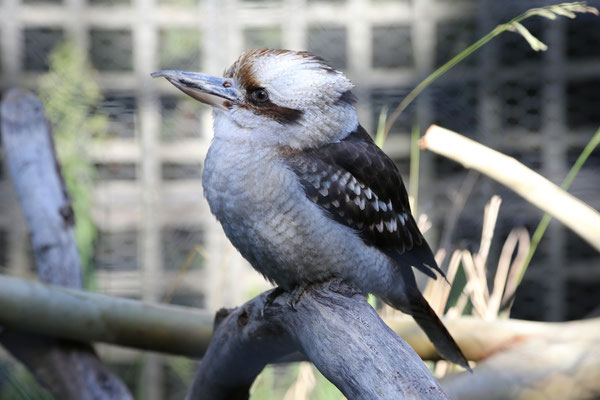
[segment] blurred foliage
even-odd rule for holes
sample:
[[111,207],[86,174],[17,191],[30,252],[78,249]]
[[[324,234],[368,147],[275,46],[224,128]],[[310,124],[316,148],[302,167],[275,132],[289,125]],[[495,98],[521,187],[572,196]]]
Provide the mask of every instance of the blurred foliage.
[[268,365],[256,379],[251,388],[250,395],[250,399],[257,400],[284,399],[286,393],[289,388],[297,379],[299,370],[299,362],[286,365]]
[[91,263],[97,231],[91,217],[91,211],[95,170],[87,152],[92,139],[105,134],[108,124],[108,118],[97,110],[102,100],[102,96],[99,87],[94,81],[94,72],[88,61],[84,52],[78,50],[71,41],[65,41],[57,46],[49,56],[49,72],[40,78],[39,96],[44,105],[48,118],[52,125],[57,156],[62,168],[62,173],[70,195],[75,216],[75,235],[83,268],[84,286],[89,287],[91,276]]
[[247,49],[267,47],[268,48],[282,48],[283,36],[281,27],[277,26],[271,27],[249,28],[244,30],[244,34],[245,48]]
[[332,383],[319,372],[316,368],[312,367],[314,371],[316,379],[316,384],[312,392],[312,398],[320,400],[336,400],[345,399],[345,398],[336,386]]
[[178,398],[184,398],[193,381],[196,370],[198,366],[196,362],[189,358],[181,356],[175,357],[168,357],[165,363],[172,380],[177,379],[177,386],[180,391]]
[[158,0],[157,4],[162,5],[178,7],[196,7],[203,1],[201,0]]
[[199,29],[179,28],[174,28],[161,31],[160,40],[160,50],[158,54],[159,59],[158,61],[161,69],[196,70],[200,69],[201,59],[201,55],[200,51],[201,45],[201,38]]
[[40,385],[29,371],[22,364],[7,365],[3,362],[0,366],[0,400],[54,400],[55,398]]
[[296,400],[306,399],[323,400],[340,400],[345,398],[340,391],[317,370],[311,363],[305,362],[286,364],[268,365],[257,378],[251,388],[250,395],[250,400],[269,400],[273,399]]

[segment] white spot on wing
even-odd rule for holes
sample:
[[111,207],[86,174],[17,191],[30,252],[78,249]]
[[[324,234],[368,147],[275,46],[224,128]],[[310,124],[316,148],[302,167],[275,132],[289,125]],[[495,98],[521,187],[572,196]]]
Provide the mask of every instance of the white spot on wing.
[[394,219],[391,220],[386,222],[385,221],[385,225],[389,232],[395,232],[397,229],[397,221]]
[[387,211],[387,206],[384,202],[378,201],[378,204],[382,211],[385,212]]
[[347,186],[349,190],[354,191],[355,189],[355,183],[354,179],[353,179],[348,182]]
[[350,179],[351,178],[351,174],[349,172],[345,172],[341,177],[340,180],[340,184],[342,185],[346,185]]
[[365,208],[365,199],[363,198],[357,197],[354,199],[354,203],[362,210],[366,209]]
[[398,215],[398,220],[400,221],[403,226],[405,226],[406,214],[404,213]]

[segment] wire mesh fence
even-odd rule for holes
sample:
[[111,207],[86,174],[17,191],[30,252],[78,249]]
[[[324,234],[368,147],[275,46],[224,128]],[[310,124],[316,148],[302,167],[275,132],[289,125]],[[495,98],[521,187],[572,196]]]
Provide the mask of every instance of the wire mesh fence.
[[[18,85],[37,90],[40,75],[48,71],[50,51],[68,37],[88,58],[96,73],[91,76],[103,94],[97,110],[108,118],[107,135],[91,140],[88,150],[96,172],[92,214],[98,230],[92,264],[96,289],[111,294],[158,301],[170,296],[170,302],[213,309],[235,305],[267,286],[227,242],[204,202],[200,179],[203,159],[211,137],[211,112],[163,82],[152,81],[148,74],[159,69],[180,69],[219,74],[245,49],[260,47],[307,49],[344,71],[356,85],[358,119],[372,133],[385,106],[389,113],[421,78],[497,25],[540,3],[536,1],[440,0],[286,0],[258,1],[224,0],[7,0],[0,4],[0,90]],[[514,156],[558,184],[600,123],[600,24],[594,16],[580,16],[576,19],[532,20],[526,23],[531,32],[550,46],[547,52],[534,52],[520,35],[507,33],[494,40],[429,88],[395,123],[384,149],[397,161],[404,178],[408,178],[410,131],[415,123],[422,130],[434,122]],[[516,299],[513,316],[543,320],[581,318],[600,305],[599,254],[571,232],[553,222]],[[542,213],[506,189],[481,178],[460,218],[452,245],[473,248],[478,245],[483,206],[494,193],[504,198],[495,235],[504,239],[513,227],[525,226],[532,232]],[[443,226],[444,218],[466,173],[460,166],[426,153],[421,158],[419,209],[434,221],[430,239],[434,244]],[[27,276],[33,273],[26,230],[4,170],[0,170],[0,272]],[[573,194],[600,210],[600,157],[596,152],[572,187]],[[168,393],[179,391],[170,360],[139,373],[157,377],[148,398],[167,398]],[[184,265],[186,278],[170,292]]]

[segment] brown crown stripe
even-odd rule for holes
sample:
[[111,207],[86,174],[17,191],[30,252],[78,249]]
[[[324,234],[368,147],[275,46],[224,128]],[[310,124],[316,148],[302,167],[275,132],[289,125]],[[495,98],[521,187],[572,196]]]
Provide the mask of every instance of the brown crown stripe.
[[333,73],[337,73],[337,71],[333,68],[323,59],[305,51],[294,51],[283,49],[276,50],[263,48],[259,49],[255,49],[241,55],[239,59],[235,61],[231,67],[225,71],[224,76],[227,78],[231,78],[235,77],[246,90],[253,87],[260,87],[261,85],[253,75],[252,71],[253,59],[268,55],[281,55],[292,54],[302,58],[320,63],[322,68],[328,72]]

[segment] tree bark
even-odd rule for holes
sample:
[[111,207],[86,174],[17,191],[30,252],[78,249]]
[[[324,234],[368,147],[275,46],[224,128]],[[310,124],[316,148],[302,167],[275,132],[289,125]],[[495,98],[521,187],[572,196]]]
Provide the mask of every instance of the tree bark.
[[157,351],[200,358],[205,352],[212,333],[213,318],[206,312],[194,308],[171,305],[145,303],[141,301],[46,285],[36,281],[30,281],[0,275],[0,325],[11,329],[64,339],[108,343],[145,350]]
[[[515,398],[513,394],[533,388],[535,393],[554,387],[552,382],[561,382],[560,389],[570,388],[568,394],[561,394],[560,399],[590,399],[581,393],[600,393],[600,324],[600,318],[558,323],[503,319],[488,321],[473,317],[463,317],[443,321],[469,360],[479,361],[473,374],[461,374],[442,380],[442,386],[454,398],[492,399]],[[87,342],[102,342],[199,358],[206,353],[213,328],[212,320],[205,312],[187,307],[151,304],[70,289],[55,287],[11,277],[0,276],[0,324],[7,328],[69,339],[77,338]],[[250,361],[237,365],[232,361],[222,361],[222,365],[235,365],[235,372],[244,366],[248,378],[240,379],[246,392],[253,378],[267,362],[299,361],[308,359],[306,355],[297,351],[300,347],[286,338],[282,343],[275,332],[260,333],[258,321],[251,325],[265,338],[261,341],[236,337],[231,339],[240,343],[237,354],[214,355],[204,360],[204,368],[213,363],[212,358],[228,357],[233,360],[256,357],[257,367]],[[440,358],[427,337],[410,318],[394,316],[383,321],[405,340],[424,359],[434,360]],[[245,318],[252,319],[256,310],[264,301],[264,293],[238,309],[219,312],[215,337],[220,331],[220,321],[229,314],[240,315],[246,310]],[[218,339],[227,342],[222,335],[211,342],[212,352],[226,350],[216,347]],[[212,373],[217,377],[226,376],[228,366]],[[277,301],[278,312],[293,312],[283,307],[285,301]],[[203,370],[204,377],[196,385],[209,381],[210,370]],[[264,319],[271,321],[274,311],[268,308]],[[302,297],[299,307],[309,298]],[[281,334],[287,337],[287,331],[282,329]],[[297,312],[293,318],[303,318]],[[219,378],[213,385],[219,388]],[[489,389],[489,396],[482,394]]]
[[364,298],[344,283],[332,282],[312,286],[305,291],[295,311],[287,304],[290,295],[286,293],[276,298],[273,304],[266,307],[262,313],[266,294],[261,295],[234,310],[221,310],[216,317],[214,334],[186,399],[248,399],[250,386],[264,366],[296,351],[300,351],[333,383],[350,399],[447,399],[439,384],[412,348],[389,328]]
[[[0,106],[0,129],[7,167],[11,177],[31,234],[31,240],[40,279],[44,282],[76,288],[81,288],[81,267],[73,231],[74,217],[69,198],[54,151],[50,125],[45,116],[42,104],[33,94],[14,88],[6,93]],[[3,329],[0,333],[0,343],[30,369],[39,382],[57,397],[63,399],[132,399],[124,384],[100,361],[89,344],[62,341],[32,334],[25,334],[15,330]]]

